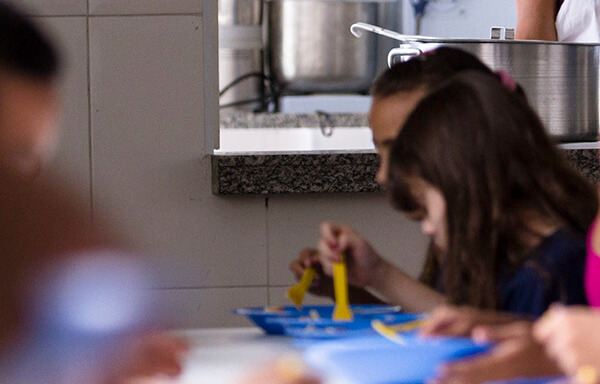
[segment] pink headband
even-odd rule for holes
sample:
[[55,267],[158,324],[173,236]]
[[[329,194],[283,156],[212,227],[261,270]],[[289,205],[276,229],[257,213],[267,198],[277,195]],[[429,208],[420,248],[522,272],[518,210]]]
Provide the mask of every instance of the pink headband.
[[495,73],[499,76],[502,83],[506,88],[512,92],[516,91],[517,87],[517,82],[506,72],[502,70],[495,71],[497,72]]

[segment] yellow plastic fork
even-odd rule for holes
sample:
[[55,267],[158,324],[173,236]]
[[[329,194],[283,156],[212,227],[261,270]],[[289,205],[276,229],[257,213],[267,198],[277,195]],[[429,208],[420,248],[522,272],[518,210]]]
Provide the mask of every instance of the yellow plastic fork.
[[374,330],[382,336],[396,343],[401,344],[406,344],[400,333],[419,328],[425,324],[426,320],[424,319],[420,319],[396,325],[386,325],[379,320],[372,320],[371,325]]
[[302,306],[302,304],[305,293],[309,288],[311,284],[316,272],[314,267],[309,267],[305,269],[305,270],[301,279],[299,283],[292,287],[288,289],[286,295],[295,305],[299,310]]
[[333,264],[333,276],[334,284],[335,302],[336,300],[333,316],[333,320],[350,321],[354,318],[349,305],[349,299],[347,279],[346,256],[343,251],[340,255],[341,261]]

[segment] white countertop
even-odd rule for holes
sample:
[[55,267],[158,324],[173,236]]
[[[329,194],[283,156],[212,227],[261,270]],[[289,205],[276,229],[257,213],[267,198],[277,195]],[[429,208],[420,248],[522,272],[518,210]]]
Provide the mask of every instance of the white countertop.
[[291,339],[283,336],[267,336],[259,328],[231,328],[227,329],[208,329],[188,330],[176,332],[190,342],[190,354],[185,364],[182,384],[226,384],[239,382],[238,378],[272,362],[281,357],[298,351],[291,344]]
[[563,149],[600,149],[600,142],[579,142],[577,143],[567,143],[559,144],[559,147]]

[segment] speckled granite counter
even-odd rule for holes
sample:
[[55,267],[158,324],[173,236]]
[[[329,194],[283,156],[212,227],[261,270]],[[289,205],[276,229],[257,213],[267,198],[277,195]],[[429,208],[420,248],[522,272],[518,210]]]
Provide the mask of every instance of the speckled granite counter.
[[281,113],[269,114],[264,113],[258,114],[230,111],[221,113],[220,122],[221,128],[280,128],[311,127],[367,127],[368,123],[366,114],[331,114],[322,112],[313,114],[279,114]]
[[[374,152],[285,153],[241,153],[212,155],[213,193],[221,195],[262,194],[305,193],[373,192],[382,190],[374,180],[379,160]],[[600,182],[600,165],[596,149],[566,149],[565,154],[571,163],[594,183]]]
[[[306,193],[373,192],[381,191],[380,186],[374,181],[378,165],[378,158],[375,152],[367,150],[359,151],[349,151],[272,152],[253,152],[219,153],[212,156],[212,181],[213,193],[220,195]],[[367,119],[365,114],[315,114],[305,115],[255,114],[228,112],[221,115],[221,128],[254,128],[258,127],[271,128],[318,127],[324,130],[337,127],[367,127]],[[596,149],[590,149],[590,144],[583,145],[580,149],[577,144],[565,146],[572,149],[564,149],[567,159],[579,170],[595,184],[600,181],[600,165]]]

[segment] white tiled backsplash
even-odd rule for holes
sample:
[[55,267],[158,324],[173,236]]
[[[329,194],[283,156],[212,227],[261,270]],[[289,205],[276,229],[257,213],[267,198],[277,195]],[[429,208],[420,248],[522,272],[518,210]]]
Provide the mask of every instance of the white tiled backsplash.
[[134,14],[184,14],[201,13],[203,6],[203,0],[89,0],[89,13],[95,15],[105,14],[114,15],[125,14],[123,15]]
[[[282,304],[285,286],[293,282],[286,266],[301,248],[317,243],[318,223],[327,219],[339,220],[356,227],[374,240],[376,248],[414,275],[418,273],[426,243],[417,226],[390,209],[383,194],[310,195],[294,196],[225,198],[212,195],[210,183],[210,161],[205,148],[206,136],[217,126],[207,126],[205,105],[216,105],[217,93],[205,95],[204,88],[209,84],[216,86],[216,67],[203,52],[203,47],[216,47],[216,39],[210,35],[216,0],[88,0],[16,0],[37,10],[33,12],[61,41],[66,56],[64,135],[55,167],[68,175],[68,180],[87,197],[89,206],[112,217],[119,228],[163,271],[156,291],[167,302],[165,311],[177,327],[237,326],[248,323],[230,314],[230,310],[237,306]],[[513,15],[512,0],[456,0],[465,7],[466,13],[437,14],[432,10],[424,21],[424,34],[449,33],[477,20],[476,30],[492,24],[506,24]],[[498,17],[506,7],[505,19],[489,20],[476,13],[485,11]]]
[[69,15],[87,15],[87,0],[16,0],[12,2],[24,7],[32,12],[35,16],[60,15],[66,16]]

